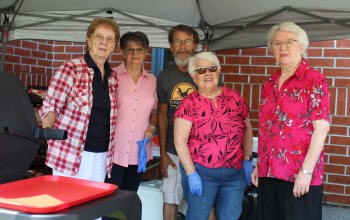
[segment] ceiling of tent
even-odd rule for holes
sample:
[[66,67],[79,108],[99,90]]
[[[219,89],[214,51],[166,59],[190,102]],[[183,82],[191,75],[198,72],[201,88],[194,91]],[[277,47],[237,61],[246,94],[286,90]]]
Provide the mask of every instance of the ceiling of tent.
[[346,0],[263,0],[143,0],[30,0],[0,0],[0,23],[3,30],[6,14],[9,18],[8,27],[9,31],[9,40],[18,39],[43,39],[84,42],[87,27],[92,18],[97,16],[112,17],[120,24],[122,32],[139,30],[144,32],[149,36],[151,47],[168,47],[167,32],[172,26],[181,23],[196,27],[205,42],[209,43],[211,50],[265,46],[268,29],[274,24],[287,20],[295,22],[302,26],[308,33],[311,41],[346,38],[350,38],[350,1]]

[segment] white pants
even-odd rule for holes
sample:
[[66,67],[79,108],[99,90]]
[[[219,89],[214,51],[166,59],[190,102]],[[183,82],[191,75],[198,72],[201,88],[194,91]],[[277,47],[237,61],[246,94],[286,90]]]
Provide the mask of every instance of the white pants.
[[104,182],[106,176],[107,170],[107,152],[98,153],[83,151],[82,155],[82,159],[79,170],[78,174],[75,176],[53,170],[53,175],[60,176],[70,177],[75,178],[89,180],[100,182]]

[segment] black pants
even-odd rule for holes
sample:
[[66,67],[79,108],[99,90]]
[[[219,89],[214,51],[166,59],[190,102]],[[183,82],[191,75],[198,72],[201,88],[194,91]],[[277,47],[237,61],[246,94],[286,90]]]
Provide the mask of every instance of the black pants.
[[114,163],[112,169],[111,174],[111,178],[106,178],[105,182],[107,183],[111,183],[117,185],[119,189],[134,191],[137,191],[140,183],[141,178],[141,174],[137,173],[137,171],[138,165],[130,165],[127,167],[125,167],[115,164]]
[[310,186],[309,192],[303,196],[299,198],[293,197],[293,189],[294,183],[278,179],[272,178],[259,178],[258,197],[258,219],[261,220],[322,220],[322,198],[323,186]]

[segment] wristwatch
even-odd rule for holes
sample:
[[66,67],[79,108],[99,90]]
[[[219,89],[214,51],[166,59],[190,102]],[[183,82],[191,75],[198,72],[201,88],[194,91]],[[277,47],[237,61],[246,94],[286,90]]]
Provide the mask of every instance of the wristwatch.
[[312,172],[310,172],[303,168],[301,168],[300,171],[304,174],[308,175],[312,175]]

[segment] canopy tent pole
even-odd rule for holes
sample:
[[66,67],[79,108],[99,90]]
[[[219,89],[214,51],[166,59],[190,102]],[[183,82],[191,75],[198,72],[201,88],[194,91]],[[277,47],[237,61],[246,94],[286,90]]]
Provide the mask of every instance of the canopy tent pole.
[[9,15],[4,13],[3,15],[4,17],[3,25],[2,36],[2,49],[1,64],[0,69],[3,70],[4,70],[5,57],[6,49],[6,45],[8,40],[8,36],[9,30],[8,32],[9,19]]

